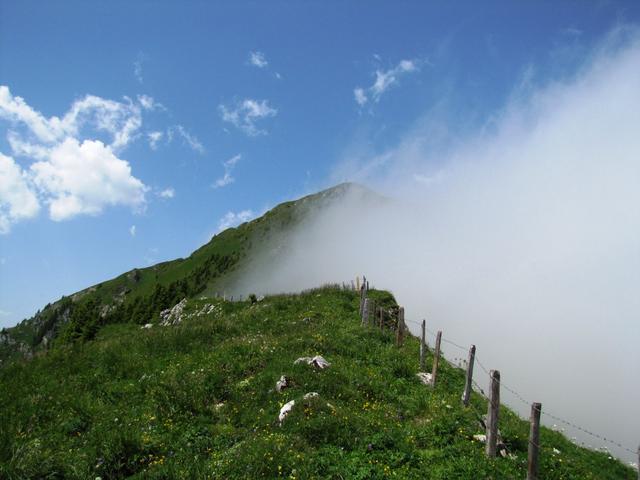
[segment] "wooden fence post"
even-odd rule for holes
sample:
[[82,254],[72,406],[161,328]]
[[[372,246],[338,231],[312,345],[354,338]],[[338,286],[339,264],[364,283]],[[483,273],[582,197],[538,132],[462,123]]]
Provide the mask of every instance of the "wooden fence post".
[[364,326],[368,325],[368,321],[369,311],[370,300],[368,298],[364,298],[363,306],[362,311],[362,326]]
[[538,465],[539,443],[539,432],[541,409],[541,403],[533,403],[531,408],[530,425],[530,430],[528,450],[528,463],[527,480],[538,480]]
[[404,308],[399,306],[397,322],[396,337],[396,344],[398,347],[402,346],[404,337]]
[[383,317],[384,311],[382,307],[379,307],[379,323],[380,331],[383,332],[384,332],[384,324]]
[[356,276],[356,290],[359,291],[360,291],[360,280],[359,276]]
[[473,371],[475,358],[475,353],[476,349],[475,345],[471,345],[469,352],[467,365],[466,378],[465,389],[463,395],[463,403],[466,408],[469,404],[470,396],[472,389]]
[[439,361],[440,351],[441,345],[442,331],[438,331],[436,336],[436,340],[434,354],[432,372],[432,376],[431,383],[434,388],[436,384],[438,365],[439,367]]
[[500,400],[500,372],[497,370],[491,370],[490,375],[490,390],[486,428],[486,455],[489,457],[496,457],[496,452],[498,431],[498,427]]
[[426,347],[425,343],[426,331],[426,321],[424,318],[421,325],[421,332],[420,355],[420,372],[424,371],[425,367],[425,359]]
[[375,301],[373,301],[371,306],[370,309],[369,316],[367,322],[368,326],[375,327],[375,314],[377,306]]

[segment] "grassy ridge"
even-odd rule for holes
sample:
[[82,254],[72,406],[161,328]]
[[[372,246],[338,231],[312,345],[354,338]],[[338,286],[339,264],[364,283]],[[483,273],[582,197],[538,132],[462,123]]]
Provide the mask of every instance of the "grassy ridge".
[[[330,478],[521,479],[525,477],[528,424],[503,408],[500,429],[513,458],[486,459],[483,446],[471,438],[481,431],[474,408],[464,409],[459,402],[464,380],[463,372],[443,362],[435,391],[417,381],[418,340],[410,337],[403,348],[394,348],[392,332],[360,327],[357,296],[354,292],[326,288],[297,295],[268,297],[259,303],[191,300],[185,311],[194,315],[177,326],[143,329],[130,323],[103,326],[94,341],[58,346],[44,355],[0,369],[0,478],[275,478]],[[557,432],[542,429],[541,479],[635,479],[635,472],[604,454],[577,447]],[[292,363],[297,357],[322,354],[332,365],[323,371]],[[281,427],[277,419],[280,407],[291,399],[298,403]],[[372,290],[371,296],[389,308],[396,304],[391,294]],[[291,387],[277,394],[274,385],[283,373],[291,379]],[[486,412],[486,403],[476,394],[472,399],[476,408]],[[307,392],[318,392],[318,398],[302,401]]]
[[227,291],[241,272],[255,268],[253,261],[256,252],[273,245],[286,246],[288,232],[303,221],[346,194],[356,192],[360,195],[379,198],[374,193],[354,184],[342,184],[327,190],[293,201],[282,203],[255,220],[221,232],[186,258],[181,258],[145,268],[137,268],[112,279],[85,289],[46,306],[34,316],[11,328],[3,329],[0,336],[0,365],[25,354],[37,352],[51,343],[54,338],[65,337],[63,341],[83,339],[90,339],[106,324],[131,322],[146,323],[161,310],[169,307],[182,298]]

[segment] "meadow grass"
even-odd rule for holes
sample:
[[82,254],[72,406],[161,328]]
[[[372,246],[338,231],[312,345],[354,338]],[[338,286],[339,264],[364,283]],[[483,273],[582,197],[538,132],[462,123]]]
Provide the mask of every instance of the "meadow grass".
[[[409,337],[402,348],[395,348],[393,332],[361,327],[358,315],[358,296],[355,292],[329,287],[294,295],[270,296],[259,302],[228,302],[217,299],[190,300],[185,313],[199,312],[206,303],[215,305],[211,313],[184,320],[179,326],[145,328],[132,324],[105,325],[92,342],[59,345],[29,361],[18,362],[0,369],[0,478],[92,479],[147,478],[323,478],[524,479],[526,474],[528,424],[503,406],[500,428],[511,457],[486,459],[483,444],[473,440],[473,434],[483,433],[476,411],[486,412],[486,403],[479,394],[472,395],[473,408],[463,408],[460,398],[464,383],[464,372],[442,361],[436,389],[421,384],[415,375],[418,370],[418,339]],[[606,454],[577,447],[559,433],[542,428],[541,479],[635,479],[635,472]],[[324,371],[294,362],[298,357],[321,355],[332,364]],[[396,307],[394,298],[387,292],[371,291],[379,306]],[[297,403],[281,425],[277,416],[282,405],[291,400]],[[275,391],[275,383],[284,374],[291,383],[281,394]],[[302,400],[308,392],[318,392],[318,397]]]

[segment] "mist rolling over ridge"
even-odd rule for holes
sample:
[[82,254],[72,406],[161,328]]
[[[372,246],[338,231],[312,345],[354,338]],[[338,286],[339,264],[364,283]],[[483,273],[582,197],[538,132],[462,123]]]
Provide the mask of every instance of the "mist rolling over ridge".
[[[411,320],[426,318],[429,330],[443,330],[444,337],[465,345],[475,343],[484,366],[501,370],[503,382],[531,401],[543,402],[543,422],[556,424],[544,415],[545,410],[635,449],[640,431],[637,409],[640,399],[638,386],[640,322],[640,98],[640,40],[635,30],[622,28],[609,35],[576,73],[555,83],[537,85],[526,76],[503,109],[478,130],[458,138],[436,111],[428,114],[392,148],[373,154],[346,157],[335,169],[335,178],[356,180],[389,197],[383,201],[357,187],[303,222],[287,239],[287,255],[277,255],[270,244],[255,261],[262,263],[260,276],[249,272],[236,284],[236,293],[296,291],[327,282],[346,281],[363,272],[376,287],[391,289]],[[632,461],[635,455],[567,429],[586,444],[609,447],[618,456]],[[530,408],[503,389],[504,400],[525,415]],[[443,350],[449,358],[466,356],[448,344]],[[476,379],[485,386],[485,373],[477,368]]]

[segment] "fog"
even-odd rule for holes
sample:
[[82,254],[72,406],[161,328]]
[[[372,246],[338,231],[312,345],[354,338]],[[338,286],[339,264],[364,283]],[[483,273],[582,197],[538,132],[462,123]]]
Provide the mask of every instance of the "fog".
[[[500,370],[504,384],[519,392],[527,401],[541,401],[544,423],[566,427],[544,413],[552,413],[635,450],[640,440],[640,351],[640,41],[636,31],[624,27],[609,35],[572,75],[541,85],[524,76],[502,109],[475,130],[456,135],[439,107],[426,114],[394,148],[371,155],[351,155],[337,162],[335,178],[356,180],[393,199],[383,203],[357,187],[342,200],[317,212],[288,238],[286,255],[274,255],[270,245],[259,260],[270,266],[245,276],[236,287],[239,292],[296,291],[328,282],[345,282],[364,272],[375,287],[392,290],[410,320],[426,318],[429,330],[443,330],[443,337],[465,346],[476,343],[479,358],[486,367]],[[605,446],[624,460],[637,460],[634,454],[567,427],[567,435],[596,448]],[[530,407],[502,388],[502,400],[527,417]],[[444,349],[447,358],[462,357],[466,354],[445,342]],[[486,386],[488,376],[476,367],[476,381]]]

